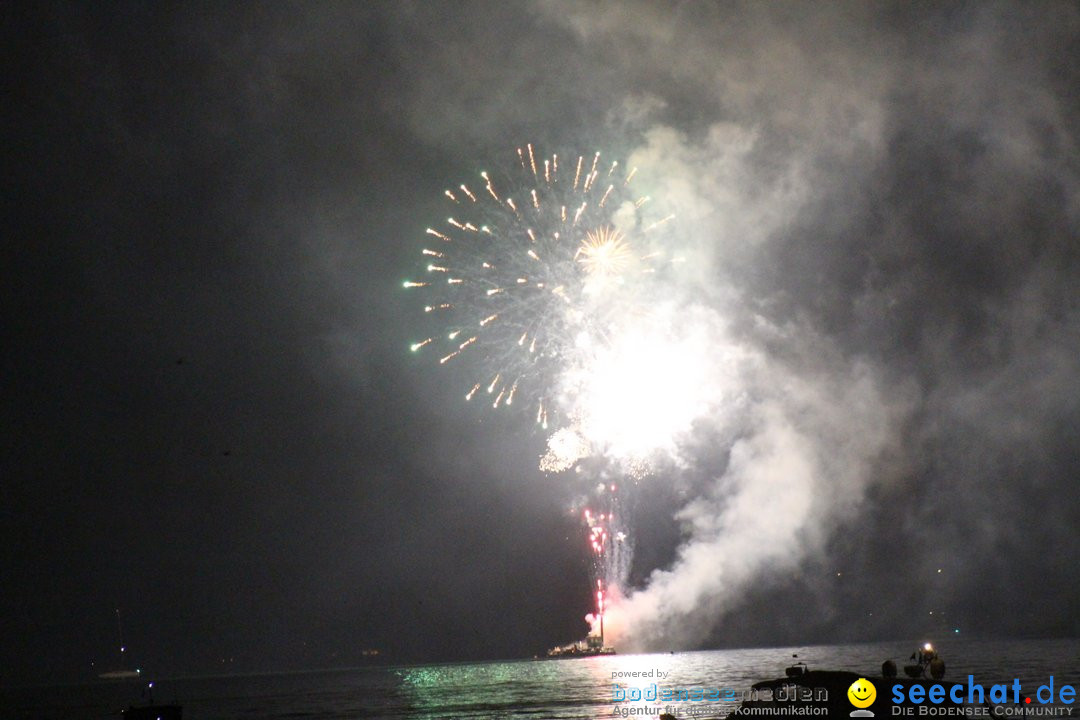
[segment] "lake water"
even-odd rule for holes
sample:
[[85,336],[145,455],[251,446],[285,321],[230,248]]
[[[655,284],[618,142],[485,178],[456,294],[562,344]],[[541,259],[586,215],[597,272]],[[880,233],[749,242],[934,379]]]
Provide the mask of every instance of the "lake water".
[[[559,719],[612,717],[614,681],[627,689],[657,683],[662,687],[731,688],[740,694],[757,681],[781,676],[795,653],[813,669],[847,670],[870,676],[880,675],[881,661],[893,657],[902,666],[917,643],[903,641],[872,644],[713,651],[550,660],[531,660],[352,669],[267,675],[156,680],[154,694],[157,703],[176,702],[183,705],[185,720],[232,720],[240,718],[306,719],[405,718],[410,720],[459,719]],[[1080,640],[981,642],[952,640],[937,647],[947,664],[946,680],[966,681],[969,674],[985,686],[1019,679],[1025,692],[1031,694],[1053,676],[1056,689],[1068,684],[1080,691]],[[42,720],[117,718],[120,710],[139,700],[141,684],[99,683],[80,685],[7,689],[0,693],[0,717]],[[676,702],[699,717],[724,717],[734,705]],[[663,672],[667,676],[613,679],[612,673]],[[1071,717],[1080,717],[1080,707],[1073,705]]]

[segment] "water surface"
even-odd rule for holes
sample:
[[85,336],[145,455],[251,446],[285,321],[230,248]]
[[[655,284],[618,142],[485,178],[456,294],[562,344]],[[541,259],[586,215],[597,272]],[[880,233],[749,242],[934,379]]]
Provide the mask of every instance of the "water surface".
[[[795,654],[812,668],[846,670],[870,676],[880,675],[881,662],[892,657],[902,666],[917,643],[911,642],[714,651],[549,660],[530,660],[375,668],[359,668],[304,673],[156,680],[154,696],[159,703],[176,701],[184,706],[184,720],[230,720],[241,718],[340,720],[364,718],[526,720],[612,717],[613,683],[621,688],[674,687],[732,688],[741,694],[757,681],[780,676]],[[1032,693],[1053,675],[1056,688],[1066,683],[1080,689],[1080,640],[983,642],[953,640],[938,647],[947,664],[947,680],[966,681],[969,674],[984,685],[1019,679],[1025,692]],[[0,696],[0,717],[51,720],[118,718],[120,710],[140,700],[141,684],[99,682],[82,685],[7,689]],[[731,704],[675,703],[698,717],[723,717],[731,710]],[[630,672],[653,673],[652,677],[624,677]]]

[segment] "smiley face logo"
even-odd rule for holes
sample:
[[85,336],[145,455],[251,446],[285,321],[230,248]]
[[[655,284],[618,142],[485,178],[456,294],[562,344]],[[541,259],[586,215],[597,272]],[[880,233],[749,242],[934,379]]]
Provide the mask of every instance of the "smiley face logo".
[[872,704],[876,698],[876,688],[871,682],[864,678],[859,678],[848,689],[848,697],[851,704],[857,708],[867,708]]

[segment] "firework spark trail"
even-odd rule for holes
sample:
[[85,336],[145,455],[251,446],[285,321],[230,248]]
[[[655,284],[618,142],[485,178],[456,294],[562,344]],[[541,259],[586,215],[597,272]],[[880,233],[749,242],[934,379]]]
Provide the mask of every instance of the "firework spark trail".
[[620,598],[626,589],[625,584],[629,573],[632,549],[618,500],[616,483],[602,483],[596,488],[594,501],[603,509],[596,511],[587,507],[582,514],[591,557],[591,576],[594,583],[595,610],[586,616],[586,621],[590,623],[592,636],[603,638],[603,621],[608,607],[613,599]]

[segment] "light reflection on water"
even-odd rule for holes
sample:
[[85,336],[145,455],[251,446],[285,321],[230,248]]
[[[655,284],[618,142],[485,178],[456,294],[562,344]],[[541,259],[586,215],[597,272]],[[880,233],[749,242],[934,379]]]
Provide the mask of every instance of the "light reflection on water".
[[[548,660],[447,664],[390,668],[363,668],[295,674],[157,681],[155,696],[159,702],[178,701],[184,705],[184,720],[222,720],[240,718],[306,718],[312,720],[359,718],[401,718],[411,720],[462,719],[557,719],[611,717],[613,684],[643,688],[654,682],[661,687],[733,688],[739,694],[757,681],[780,676],[795,654],[812,668],[847,670],[871,676],[879,674],[882,661],[891,658],[904,665],[917,643],[913,640],[874,644],[715,651]],[[938,645],[948,668],[946,679],[965,681],[969,673],[986,686],[1018,677],[1026,693],[1054,676],[1056,685],[1080,686],[1080,641],[1038,641],[976,642],[954,640]],[[139,690],[115,684],[7,690],[0,697],[0,716],[16,718],[116,718],[118,710],[139,699]],[[668,677],[612,678],[612,673],[661,671]],[[733,706],[711,703],[708,717],[722,717]]]
[[[646,688],[654,682],[660,687],[732,688],[738,695],[760,680],[780,676],[796,655],[812,668],[846,670],[868,675],[879,675],[882,661],[893,658],[902,667],[918,643],[914,641],[871,644],[696,652],[419,667],[396,670],[401,679],[401,693],[411,706],[410,718],[433,720],[440,718],[591,718],[611,715],[613,683],[623,688]],[[949,642],[939,647],[948,665],[947,679],[964,680],[970,674],[986,685],[1018,677],[1026,691],[1032,691],[1054,674],[1056,684],[1080,685],[1080,642],[1069,641]],[[613,672],[651,672],[664,672],[667,677],[612,677]],[[717,712],[706,717],[721,717],[733,708],[730,704],[712,703]],[[658,703],[625,703],[640,706]]]

